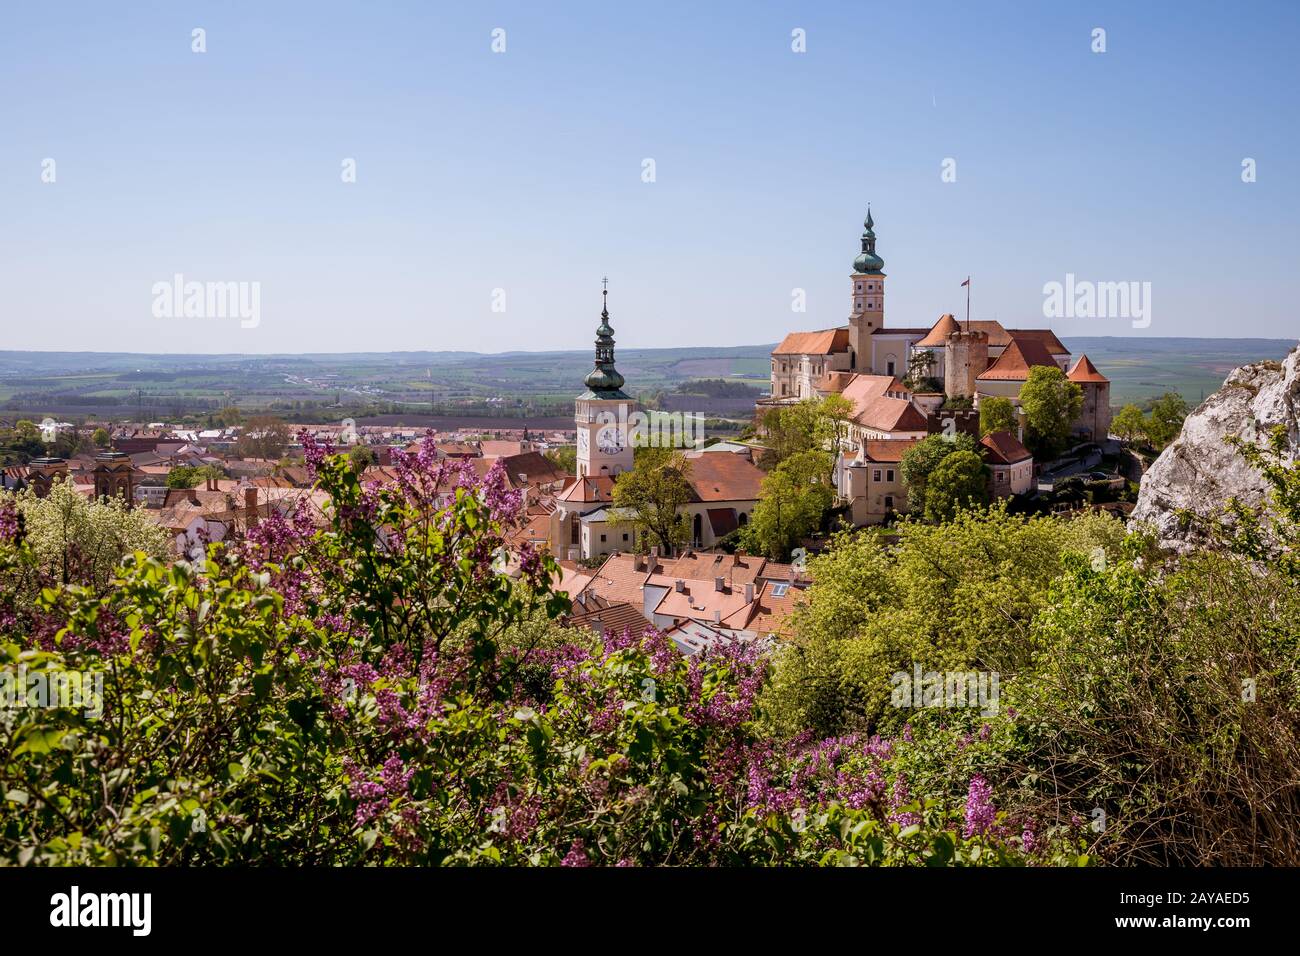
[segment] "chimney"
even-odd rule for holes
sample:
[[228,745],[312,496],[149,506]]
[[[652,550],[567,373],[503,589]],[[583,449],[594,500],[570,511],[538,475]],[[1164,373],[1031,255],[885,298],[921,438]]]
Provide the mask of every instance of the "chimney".
[[257,506],[257,487],[249,485],[244,491],[244,499],[246,514],[247,526],[251,528],[257,525],[258,521]]
[[642,559],[642,556],[638,554],[634,554],[634,570],[639,572],[644,570]]
[[746,583],[744,587],[744,596],[746,604],[752,603],[754,599],[754,587],[753,583]]
[[725,590],[725,578],[721,576],[714,577],[715,591],[722,592]]
[[713,620],[715,625],[720,625],[722,616],[720,610],[715,609],[713,613]]
[[685,583],[683,579],[676,579],[674,583],[674,588],[677,593],[684,593],[685,589]]

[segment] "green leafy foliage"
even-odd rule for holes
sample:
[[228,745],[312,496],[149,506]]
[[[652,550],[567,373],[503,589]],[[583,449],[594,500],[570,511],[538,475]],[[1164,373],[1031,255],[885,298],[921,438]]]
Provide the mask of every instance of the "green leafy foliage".
[[1019,414],[1014,404],[1010,399],[1002,397],[986,397],[980,400],[980,431],[981,437],[997,431],[1004,431],[1016,435],[1019,429]]
[[925,514],[928,483],[931,475],[941,462],[949,455],[959,451],[974,453],[977,448],[974,439],[962,432],[952,436],[940,434],[930,435],[915,444],[904,453],[900,462],[901,477],[907,488],[909,509],[916,514]]
[[684,508],[691,501],[693,494],[689,479],[691,463],[680,453],[668,448],[646,447],[638,450],[632,469],[620,475],[614,485],[613,498],[615,524],[633,528],[637,538],[645,547],[658,546],[664,554],[673,554],[677,548],[690,540],[690,523]]
[[1057,366],[1033,366],[1020,392],[1020,405],[1026,420],[1026,444],[1036,457],[1045,461],[1053,460],[1067,447],[1072,426],[1082,410],[1083,390],[1079,384],[1069,381],[1064,372]]
[[987,503],[989,495],[988,487],[989,475],[982,458],[975,452],[958,450],[944,457],[935,467],[929,476],[926,488],[924,513],[926,520],[941,521],[949,519],[962,508],[976,507]]

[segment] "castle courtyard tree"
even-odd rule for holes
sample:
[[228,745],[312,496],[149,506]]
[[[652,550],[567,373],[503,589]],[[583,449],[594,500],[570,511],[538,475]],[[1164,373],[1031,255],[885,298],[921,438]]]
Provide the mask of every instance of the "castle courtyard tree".
[[924,515],[927,520],[938,522],[949,520],[962,508],[984,505],[988,500],[988,469],[977,452],[958,450],[944,457],[929,475],[925,498]]
[[954,435],[938,434],[928,436],[907,450],[900,461],[900,471],[902,479],[907,488],[909,510],[924,515],[928,481],[935,468],[949,455],[957,451],[975,452],[975,442],[969,435],[959,433]]
[[1027,379],[1020,392],[1020,404],[1026,419],[1026,444],[1039,460],[1052,460],[1068,447],[1071,428],[1082,409],[1084,398],[1081,386],[1069,380],[1058,366],[1035,366],[1030,369]]
[[985,397],[980,402],[980,431],[981,437],[997,431],[1004,431],[1014,434],[1018,434],[1019,416],[1014,404],[1010,399],[1002,397]]

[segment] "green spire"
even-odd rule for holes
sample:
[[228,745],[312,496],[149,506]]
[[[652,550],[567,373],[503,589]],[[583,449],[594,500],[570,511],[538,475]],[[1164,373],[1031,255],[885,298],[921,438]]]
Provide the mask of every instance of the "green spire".
[[615,369],[614,346],[614,330],[611,325],[607,305],[607,279],[603,280],[601,324],[597,328],[595,343],[595,367],[586,377],[584,381],[592,396],[602,398],[626,398],[621,389],[626,379]]
[[874,223],[869,206],[861,241],[861,252],[855,259],[853,265],[854,274],[878,275],[882,273],[884,262],[882,258],[876,254],[875,248],[876,238],[874,231]]

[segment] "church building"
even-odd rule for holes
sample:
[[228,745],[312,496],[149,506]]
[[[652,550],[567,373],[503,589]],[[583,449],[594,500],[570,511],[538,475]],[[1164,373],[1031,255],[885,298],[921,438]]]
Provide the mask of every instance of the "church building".
[[[585,389],[575,400],[576,474],[555,498],[555,509],[550,516],[551,554],[560,559],[588,560],[612,553],[647,550],[632,526],[620,518],[613,506],[615,483],[619,475],[633,469],[634,453],[630,428],[639,418],[637,401],[623,391],[625,380],[615,367],[614,341],[605,288],[595,342],[595,365],[584,381]],[[757,501],[763,473],[748,457],[730,450],[686,449],[692,498],[684,507],[690,530],[689,547],[710,548],[722,537],[747,523]]]

